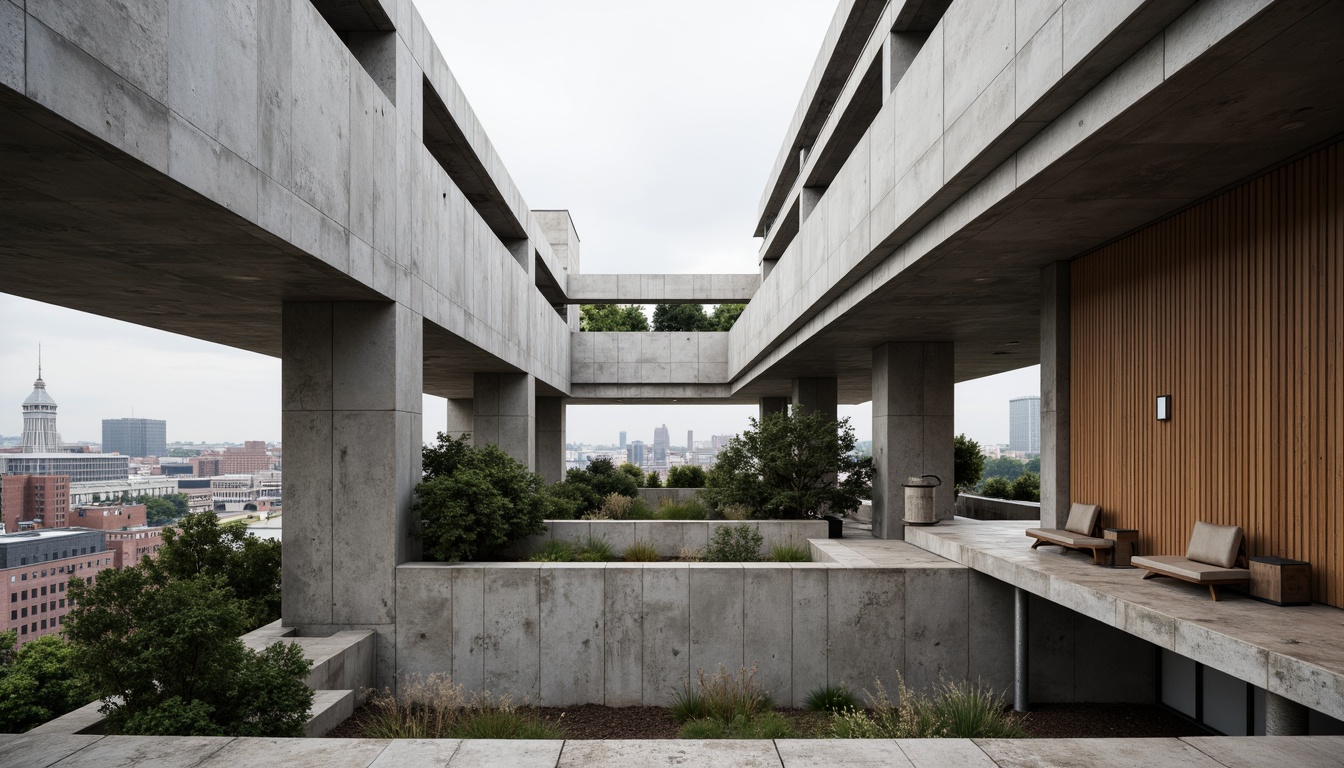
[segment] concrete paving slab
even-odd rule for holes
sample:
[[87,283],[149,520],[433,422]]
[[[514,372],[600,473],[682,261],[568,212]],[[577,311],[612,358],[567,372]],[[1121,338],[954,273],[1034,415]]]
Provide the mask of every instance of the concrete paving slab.
[[897,739],[897,744],[905,756],[915,768],[996,768],[995,762],[974,742],[968,739]]
[[108,736],[56,763],[59,768],[174,768],[189,768],[198,764],[233,741],[233,737],[179,737]]
[[914,768],[912,764],[893,739],[835,739],[825,740],[781,739],[774,742],[785,768],[817,768],[841,765],[851,768]]
[[632,766],[651,768],[658,766],[696,766],[700,768],[782,768],[783,764],[773,742],[768,740],[613,740],[609,741],[568,741],[556,768],[628,768]]
[[462,744],[462,739],[403,739],[392,741],[369,768],[444,768]]
[[367,768],[391,742],[386,740],[246,738],[236,739],[198,764],[202,768],[235,768],[239,766],[282,765],[286,768]]
[[1032,740],[988,739],[974,742],[1002,768],[1060,766],[1099,768],[1111,766],[1128,768],[1139,765],[1161,766],[1165,768],[1224,768],[1218,762],[1192,746],[1177,739],[1066,739]]
[[565,742],[558,740],[464,740],[447,764],[447,768],[555,768]]
[[103,737],[88,735],[44,735],[24,734],[10,735],[0,735],[0,765],[12,768],[45,768],[101,739]]
[[1344,765],[1344,736],[1317,736],[1313,737],[1192,737],[1181,740],[1214,759],[1228,768],[1257,768],[1270,765],[1290,765],[1296,768],[1337,768]]

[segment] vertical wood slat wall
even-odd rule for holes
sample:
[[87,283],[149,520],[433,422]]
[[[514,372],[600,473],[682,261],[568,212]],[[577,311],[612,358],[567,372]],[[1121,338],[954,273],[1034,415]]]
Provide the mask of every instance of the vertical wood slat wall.
[[[1313,564],[1314,600],[1344,608],[1344,288],[1344,144],[1335,144],[1076,260],[1072,265],[1071,500],[1103,505],[1103,525],[1139,528],[1141,554],[1183,554],[1195,521],[1242,525],[1250,554],[1297,558]],[[1162,394],[1172,395],[1172,420],[1155,420],[1155,400]]]

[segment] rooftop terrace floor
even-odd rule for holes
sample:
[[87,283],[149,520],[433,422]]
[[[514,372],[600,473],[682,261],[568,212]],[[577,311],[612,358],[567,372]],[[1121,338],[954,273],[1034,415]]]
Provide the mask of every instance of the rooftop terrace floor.
[[[1035,521],[980,521],[957,518],[935,526],[906,528],[906,542],[996,578],[1218,670],[1339,719],[1344,719],[1344,611],[1323,605],[1280,607],[1263,603],[1232,589],[1220,590],[1220,602],[1212,602],[1206,588],[1170,579],[1142,580],[1142,569],[1115,569],[1093,565],[1090,553],[1064,552],[1052,545],[1033,550],[1025,529],[1039,526]],[[855,542],[855,549],[881,548],[886,542]]]
[[882,766],[892,768],[995,768],[1013,766],[1148,766],[1152,768],[1248,768],[1278,763],[1299,768],[1336,768],[1344,764],[1344,737],[1207,737],[1176,739],[908,740],[803,740],[695,741],[686,740],[604,741],[377,740],[357,739],[240,739],[205,737],[133,737],[0,735],[0,765],[16,768],[146,766],[157,768],[216,768],[267,764],[298,768],[444,768],[554,768],[694,765],[706,768],[817,768],[821,766]]

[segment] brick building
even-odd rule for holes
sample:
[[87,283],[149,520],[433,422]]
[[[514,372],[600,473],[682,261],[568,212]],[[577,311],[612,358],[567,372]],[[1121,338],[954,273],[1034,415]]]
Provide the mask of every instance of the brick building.
[[66,525],[66,516],[70,506],[70,477],[63,475],[2,475],[0,479],[0,522],[3,522],[5,532],[18,532],[21,522],[41,521],[41,527],[62,527]]
[[116,553],[107,549],[105,532],[76,528],[70,529],[29,531],[0,535],[0,631],[15,629],[19,646],[35,638],[58,632],[69,607],[66,591],[71,578],[83,578],[90,584],[99,572],[115,566]]

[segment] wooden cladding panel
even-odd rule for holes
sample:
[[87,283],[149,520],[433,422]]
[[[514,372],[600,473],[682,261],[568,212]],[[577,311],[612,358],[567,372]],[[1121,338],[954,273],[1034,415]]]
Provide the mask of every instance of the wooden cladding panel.
[[[1103,525],[1139,528],[1142,554],[1183,554],[1195,521],[1242,525],[1250,554],[1283,556],[1312,562],[1314,600],[1344,608],[1344,320],[1344,145],[1336,144],[1079,258],[1072,266],[1071,353],[1071,499],[1103,505]],[[1155,419],[1156,397],[1172,395],[1172,419],[1162,423]]]

